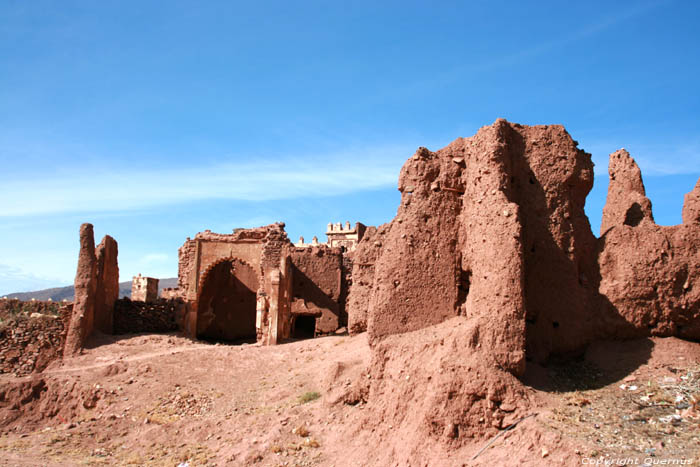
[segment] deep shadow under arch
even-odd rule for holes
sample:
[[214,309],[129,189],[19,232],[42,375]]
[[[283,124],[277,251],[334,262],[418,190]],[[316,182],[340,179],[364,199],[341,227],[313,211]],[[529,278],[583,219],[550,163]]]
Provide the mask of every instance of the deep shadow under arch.
[[256,295],[259,279],[252,267],[236,259],[222,261],[210,268],[203,279],[197,306],[197,339],[232,342],[256,342]]

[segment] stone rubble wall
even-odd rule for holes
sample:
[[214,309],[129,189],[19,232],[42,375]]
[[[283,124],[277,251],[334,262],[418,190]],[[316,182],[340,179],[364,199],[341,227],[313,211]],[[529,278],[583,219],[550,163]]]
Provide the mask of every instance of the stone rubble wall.
[[183,246],[178,249],[178,289],[184,293],[188,288],[190,281],[190,275],[194,268],[194,263],[196,260],[196,241],[189,238],[188,237]]
[[7,373],[22,376],[42,371],[53,361],[61,358],[65,340],[66,324],[72,310],[72,304],[66,304],[60,305],[54,302],[23,302],[16,300],[1,300],[0,305],[0,373]]
[[116,301],[114,312],[114,334],[151,333],[163,333],[176,331],[180,328],[179,324],[185,312],[186,305],[180,300],[161,300],[151,303],[139,301],[131,301],[127,297]]
[[280,268],[282,256],[284,255],[291,244],[284,229],[284,223],[268,225],[264,240],[264,245],[262,254],[261,265],[263,271],[267,271]]
[[70,302],[38,301],[22,301],[18,299],[0,299],[0,323],[23,313],[29,315],[33,313],[57,315],[62,307],[64,307]]

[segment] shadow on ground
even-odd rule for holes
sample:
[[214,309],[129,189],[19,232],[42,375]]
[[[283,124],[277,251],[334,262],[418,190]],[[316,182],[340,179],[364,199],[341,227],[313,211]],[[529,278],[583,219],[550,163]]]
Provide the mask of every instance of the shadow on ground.
[[522,380],[524,384],[538,390],[549,392],[565,392],[598,389],[624,379],[649,360],[655,343],[650,339],[645,338],[625,341],[601,341],[590,344],[584,354],[578,357],[551,357],[545,365],[529,362]]

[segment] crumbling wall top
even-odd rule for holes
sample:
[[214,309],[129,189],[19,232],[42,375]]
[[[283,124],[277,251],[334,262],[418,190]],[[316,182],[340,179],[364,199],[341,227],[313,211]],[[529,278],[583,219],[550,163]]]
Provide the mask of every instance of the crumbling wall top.
[[235,228],[232,234],[225,234],[215,233],[210,230],[206,230],[195,235],[195,240],[204,240],[222,242],[260,241],[264,241],[270,234],[275,233],[284,232],[285,223],[280,222],[260,227],[248,229]]

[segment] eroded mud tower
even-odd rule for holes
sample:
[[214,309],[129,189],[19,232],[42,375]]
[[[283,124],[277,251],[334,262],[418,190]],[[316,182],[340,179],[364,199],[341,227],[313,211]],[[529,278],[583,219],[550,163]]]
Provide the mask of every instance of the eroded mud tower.
[[700,338],[700,295],[697,289],[700,266],[699,184],[686,198],[682,226],[664,227],[655,225],[637,166],[624,150],[611,155],[610,170],[611,181],[600,240],[594,236],[584,210],[585,200],[593,185],[593,165],[590,154],[582,151],[562,126],[523,126],[500,119],[469,138],[460,138],[435,153],[422,147],[404,164],[399,177],[400,205],[394,221],[368,233],[356,250],[349,304],[350,332],[368,331],[372,349],[371,384],[361,381],[358,391],[376,403],[384,423],[402,427],[391,439],[415,441],[417,451],[427,438],[439,437],[453,443],[523,416],[528,406],[527,390],[516,378],[523,374],[528,360],[544,362],[552,355],[580,353],[591,340],[655,335]]
[[111,236],[105,236],[95,250],[93,226],[87,223],[80,227],[80,249],[75,284],[75,297],[64,344],[64,356],[71,356],[78,353],[95,329],[105,333],[113,333],[113,320],[114,304],[118,297],[119,290],[118,247],[117,243]]

